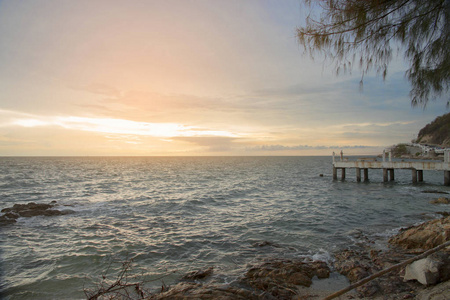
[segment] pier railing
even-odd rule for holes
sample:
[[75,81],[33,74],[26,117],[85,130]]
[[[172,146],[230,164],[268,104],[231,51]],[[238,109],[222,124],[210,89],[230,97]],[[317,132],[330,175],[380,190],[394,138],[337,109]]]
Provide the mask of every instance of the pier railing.
[[393,161],[391,152],[387,153],[384,151],[380,162],[376,157],[364,158],[356,158],[352,160],[348,157],[344,157],[342,150],[338,158],[333,151],[333,179],[337,181],[337,169],[341,170],[341,179],[344,180],[346,176],[346,168],[354,168],[356,171],[356,178],[358,182],[361,181],[361,170],[363,170],[364,176],[364,181],[369,181],[368,172],[369,169],[383,169],[383,180],[384,182],[388,181],[388,173],[389,175],[389,180],[394,180],[394,169],[410,169],[412,172],[412,180],[414,184],[423,180],[423,170],[429,170],[444,171],[444,184],[450,186],[450,151],[446,151],[444,154],[444,161],[421,161],[417,160],[405,161]]

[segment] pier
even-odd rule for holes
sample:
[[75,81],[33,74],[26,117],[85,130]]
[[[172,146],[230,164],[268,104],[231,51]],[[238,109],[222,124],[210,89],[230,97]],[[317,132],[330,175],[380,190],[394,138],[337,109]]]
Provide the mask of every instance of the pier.
[[392,181],[395,179],[395,169],[407,169],[411,170],[413,183],[421,182],[424,180],[423,175],[424,170],[444,171],[444,185],[450,186],[450,151],[446,151],[444,154],[444,161],[392,161],[391,151],[387,153],[383,150],[382,161],[378,161],[376,157],[366,158],[359,158],[353,161],[349,161],[349,159],[343,157],[343,153],[341,150],[340,158],[336,159],[335,153],[333,151],[333,180],[338,180],[338,170],[341,170],[341,179],[345,181],[346,173],[346,169],[350,168],[355,169],[356,175],[356,179],[359,183],[361,180],[361,171],[363,171],[363,181],[369,181],[369,169],[383,169],[383,182]]

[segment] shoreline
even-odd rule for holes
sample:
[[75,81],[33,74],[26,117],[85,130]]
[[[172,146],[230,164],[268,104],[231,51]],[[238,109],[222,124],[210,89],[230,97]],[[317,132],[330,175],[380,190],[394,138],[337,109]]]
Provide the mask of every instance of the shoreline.
[[[246,272],[236,282],[227,284],[215,284],[212,278],[215,274],[214,266],[186,274],[173,286],[167,287],[163,284],[160,292],[141,291],[141,297],[135,299],[218,299],[322,299],[362,279],[395,265],[442,244],[450,240],[450,216],[444,214],[444,216],[402,229],[385,241],[385,249],[380,250],[374,241],[369,240],[363,245],[359,245],[359,249],[345,249],[332,254],[333,262],[329,265],[322,261],[314,261],[310,259],[284,259],[276,258],[266,259],[257,264],[248,267]],[[434,255],[433,260],[442,259],[444,265],[438,272],[440,277],[431,284],[424,285],[415,280],[405,281],[405,266],[390,272],[342,295],[336,299],[447,299],[438,297],[446,294],[450,284],[450,246]],[[89,290],[91,296],[103,291]],[[135,288],[141,285],[137,284],[130,284]]]
[[[423,225],[444,219],[450,223],[448,211],[439,213],[425,214],[421,224],[401,229],[397,227],[384,232],[377,233],[364,231],[359,232],[354,242],[346,245],[351,249],[343,249],[333,252],[325,252],[333,258],[321,255],[311,255],[299,256],[295,259],[273,257],[258,261],[252,265],[244,262],[237,273],[237,278],[230,283],[218,280],[222,276],[220,267],[210,265],[191,274],[185,274],[179,273],[169,287],[165,286],[158,291],[146,292],[148,296],[134,299],[183,299],[191,296],[198,299],[214,299],[218,297],[225,299],[282,299],[290,299],[296,296],[302,299],[320,299],[348,286],[353,282],[363,277],[423,251],[414,248],[394,251],[387,239],[401,235],[412,228],[417,228]],[[392,285],[391,282],[401,282],[404,275],[404,270],[393,276],[389,275],[378,284],[378,290],[370,289],[359,291],[350,291],[339,299],[358,298],[380,299],[380,294],[386,293],[381,298],[386,299],[414,298],[423,291],[432,290],[412,281],[404,287]],[[17,204],[11,208],[4,209],[6,213],[16,213],[23,218],[39,215],[50,218],[60,210],[65,213],[71,213],[67,206],[54,202],[47,204]],[[322,273],[327,271],[330,277],[319,275],[317,270],[310,265],[320,259],[326,260],[328,264],[328,271],[319,264]],[[145,280],[139,281],[142,277],[129,277],[125,282],[135,285],[144,286]],[[345,261],[350,261],[353,265],[336,266],[337,255],[342,255]],[[447,198],[442,197],[428,202],[436,204],[449,204]],[[253,246],[258,247],[275,246],[270,241],[263,241]],[[446,239],[448,240],[450,233],[450,227],[446,226]],[[448,205],[438,206],[443,210],[448,210]],[[103,282],[106,289],[111,280]],[[303,277],[306,284],[302,284],[298,279]],[[386,280],[389,291],[385,292]],[[250,269],[259,275],[250,274]],[[113,273],[109,279],[116,278]],[[437,214],[443,215],[438,219]],[[440,198],[447,202],[440,202]],[[284,275],[298,273],[291,276]]]

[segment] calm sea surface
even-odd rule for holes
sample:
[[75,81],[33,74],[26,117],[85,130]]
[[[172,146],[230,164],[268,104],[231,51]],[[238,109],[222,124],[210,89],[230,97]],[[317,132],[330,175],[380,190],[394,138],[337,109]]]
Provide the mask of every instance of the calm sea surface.
[[382,171],[369,171],[371,183],[356,183],[353,170],[348,170],[346,182],[332,180],[331,157],[60,157],[48,158],[2,157],[0,161],[0,209],[30,202],[48,203],[54,200],[59,204],[58,208],[72,210],[72,214],[53,217],[20,218],[17,223],[0,228],[0,299],[84,299],[83,288],[93,288],[103,273],[114,278],[123,261],[133,259],[134,273],[144,276],[150,289],[160,287],[163,282],[169,286],[187,272],[213,266],[215,271],[212,280],[216,282],[232,282],[243,273],[247,265],[266,257],[308,257],[329,259],[332,252],[359,242],[365,237],[383,240],[400,227],[414,224],[434,216],[436,211],[448,211],[448,205],[430,205],[429,201],[441,195],[421,192],[425,190],[450,191],[443,184],[443,172],[424,172],[425,183],[411,185],[411,171],[396,172],[396,182],[382,183]]

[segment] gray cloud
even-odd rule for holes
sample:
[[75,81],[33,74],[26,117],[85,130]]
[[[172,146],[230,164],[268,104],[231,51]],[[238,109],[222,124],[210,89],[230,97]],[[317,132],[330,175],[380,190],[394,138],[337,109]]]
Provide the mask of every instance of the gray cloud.
[[332,146],[327,146],[321,145],[317,146],[301,145],[292,146],[274,145],[263,145],[261,146],[248,147],[247,146],[246,151],[280,151],[303,150],[313,150],[336,149],[363,149],[378,148],[373,146],[357,145]]

